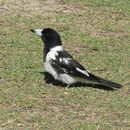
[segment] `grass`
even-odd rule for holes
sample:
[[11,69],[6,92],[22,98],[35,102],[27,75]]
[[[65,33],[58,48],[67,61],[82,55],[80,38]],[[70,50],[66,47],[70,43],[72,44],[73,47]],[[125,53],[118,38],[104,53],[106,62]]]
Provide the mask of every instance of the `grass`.
[[[111,0],[107,0],[103,1],[99,0],[95,1],[85,0],[80,1],[74,0],[42,1],[44,0],[24,0],[20,1],[12,0],[0,1],[1,21],[1,27],[0,34],[1,34],[0,55],[0,125],[2,129],[80,129],[130,129],[129,115],[130,107],[130,78],[129,73],[130,59],[129,61],[130,53],[129,54],[130,47],[130,33],[128,0],[121,1]],[[56,29],[61,35],[65,49],[67,50],[91,72],[95,74],[122,84],[124,88],[114,91],[110,91],[84,86],[79,87],[75,86],[66,90],[64,87],[59,86],[44,87],[45,82],[44,77],[40,72],[44,72],[43,61],[43,48],[41,40],[36,36],[32,34],[29,30],[33,28],[44,28],[49,27]],[[101,69],[104,71],[97,71]]]

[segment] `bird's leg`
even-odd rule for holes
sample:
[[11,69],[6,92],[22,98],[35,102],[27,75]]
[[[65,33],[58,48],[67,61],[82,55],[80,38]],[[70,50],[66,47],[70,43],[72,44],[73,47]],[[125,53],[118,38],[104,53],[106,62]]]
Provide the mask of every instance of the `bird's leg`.
[[51,83],[46,83],[45,82],[44,87],[52,87],[54,85]]
[[67,89],[72,85],[68,84],[67,84],[65,88],[66,89]]

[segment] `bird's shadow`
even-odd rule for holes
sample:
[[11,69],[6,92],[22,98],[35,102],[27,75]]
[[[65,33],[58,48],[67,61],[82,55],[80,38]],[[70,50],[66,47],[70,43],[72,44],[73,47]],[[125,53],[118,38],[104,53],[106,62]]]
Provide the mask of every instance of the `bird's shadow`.
[[[46,84],[51,84],[55,86],[57,86],[66,87],[67,85],[62,83],[62,82],[59,81],[54,79],[52,76],[52,75],[47,72],[40,72],[40,74],[44,75],[45,78],[44,79]],[[98,89],[101,89],[109,91],[113,91],[116,90],[102,85],[96,84],[92,84],[80,83],[81,82],[73,84],[69,87],[90,87]]]

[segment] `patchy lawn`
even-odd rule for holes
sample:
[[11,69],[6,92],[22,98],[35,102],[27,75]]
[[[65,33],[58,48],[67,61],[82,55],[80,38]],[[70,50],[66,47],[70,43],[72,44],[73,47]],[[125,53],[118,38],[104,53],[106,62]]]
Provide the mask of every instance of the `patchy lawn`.
[[[130,123],[129,119],[130,109],[130,75],[129,71],[130,65],[130,22],[129,15],[128,0],[121,1],[111,0],[102,1],[102,0],[97,1],[83,0],[81,1],[75,0],[9,0],[0,0],[0,23],[1,27],[0,32],[1,36],[0,39],[0,70],[0,123],[1,129],[123,129],[130,129]],[[50,87],[44,87],[45,82],[44,78],[45,76],[40,73],[44,72],[43,61],[43,46],[41,40],[36,36],[32,34],[29,30],[33,28],[47,28],[46,27],[55,28],[61,35],[65,49],[69,51],[75,58],[93,73],[122,84],[124,88],[114,91],[110,91],[88,86],[77,86],[66,89],[60,85],[54,85]]]

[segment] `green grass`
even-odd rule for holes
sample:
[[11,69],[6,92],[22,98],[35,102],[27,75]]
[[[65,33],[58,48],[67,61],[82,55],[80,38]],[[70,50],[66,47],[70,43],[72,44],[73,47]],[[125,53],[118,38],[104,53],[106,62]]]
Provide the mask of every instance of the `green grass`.
[[[130,64],[130,22],[129,15],[128,0],[104,0],[106,1],[98,0],[95,1],[85,0],[80,1],[76,0],[60,0],[56,2],[50,2],[42,0],[29,0],[31,1],[24,0],[20,1],[12,0],[2,0],[0,3],[1,8],[0,51],[0,127],[3,129],[71,129],[77,130],[82,129],[88,129],[92,130],[99,129],[130,129],[130,123],[129,119],[130,109],[130,76],[129,72]],[[56,29],[61,35],[64,47],[67,50],[91,72],[95,74],[122,84],[124,88],[114,91],[108,91],[106,90],[82,86],[77,88],[77,86],[67,89],[63,87],[59,86],[44,87],[45,80],[41,72],[44,72],[43,61],[43,46],[40,39],[29,31],[31,28],[44,28],[48,27]],[[101,69],[105,71],[97,71]]]

